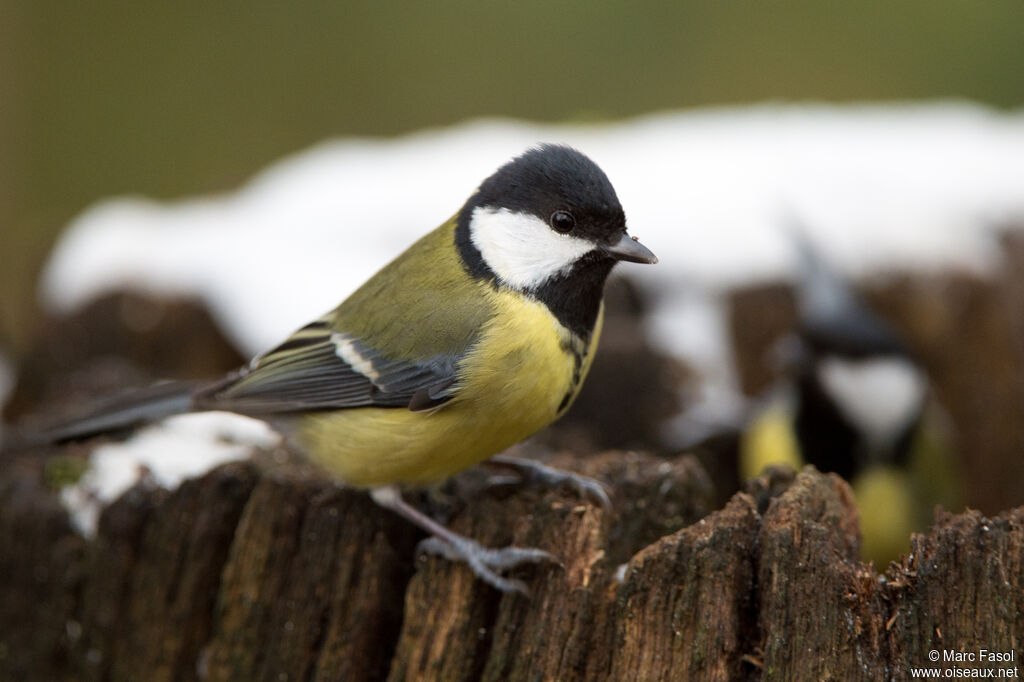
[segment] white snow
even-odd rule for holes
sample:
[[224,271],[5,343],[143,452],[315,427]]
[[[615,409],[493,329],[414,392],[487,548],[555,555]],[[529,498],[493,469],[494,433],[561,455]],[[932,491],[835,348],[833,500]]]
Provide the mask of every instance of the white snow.
[[77,530],[87,537],[94,537],[102,509],[142,479],[166,489],[173,489],[186,479],[200,476],[220,464],[249,457],[254,448],[271,448],[279,442],[279,436],[262,422],[235,414],[220,412],[208,412],[176,416],[141,429],[126,441],[101,445],[90,452],[88,468],[76,484],[61,489],[61,499]]
[[[1002,113],[961,102],[892,105],[770,105],[661,114],[613,124],[562,126],[487,119],[396,138],[329,141],[273,164],[234,193],[169,202],[126,197],[101,201],[74,220],[45,268],[40,294],[49,310],[66,311],[118,286],[202,298],[233,340],[248,354],[266,350],[294,329],[330,309],[410,243],[452,215],[481,180],[507,160],[540,141],[572,144],[589,155],[607,172],[626,210],[630,230],[661,259],[656,266],[620,266],[656,297],[649,322],[654,341],[703,373],[707,419],[737,410],[731,354],[719,301],[724,290],[737,284],[788,275],[794,258],[782,223],[794,214],[827,258],[848,275],[861,276],[881,268],[930,269],[953,267],[982,271],[997,263],[992,228],[1024,223],[1024,112]],[[109,499],[128,485],[125,471],[140,469],[137,461],[101,448],[80,492],[65,495]],[[150,429],[123,446],[147,455],[146,468],[158,470],[164,458],[184,467],[183,453],[207,456],[197,443],[159,447],[140,439],[155,437]],[[210,459],[239,457],[237,446],[222,446]],[[94,528],[96,512],[82,512],[80,526]],[[693,425],[669,424],[669,431]]]
[[859,274],[884,266],[981,268],[990,264],[994,253],[987,226],[1024,215],[1024,113],[997,113],[965,102],[876,106],[774,105],[663,114],[608,125],[558,126],[488,119],[392,139],[330,141],[272,165],[234,193],[172,202],[125,198],[103,201],[83,213],[70,226],[45,269],[40,292],[50,310],[68,310],[114,287],[129,286],[161,293],[196,295],[206,300],[233,339],[248,353],[262,351],[296,328],[335,305],[408,244],[452,215],[482,179],[511,157],[541,141],[571,143],[595,159],[608,173],[626,210],[631,232],[659,256],[659,265],[621,267],[664,296],[695,283],[710,290],[787,273],[791,259],[780,224],[788,212],[803,218],[813,239],[840,268]]

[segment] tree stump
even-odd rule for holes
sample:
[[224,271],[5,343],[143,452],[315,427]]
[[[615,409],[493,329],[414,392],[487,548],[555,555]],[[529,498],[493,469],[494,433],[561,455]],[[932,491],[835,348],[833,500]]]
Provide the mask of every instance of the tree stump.
[[[103,512],[97,537],[87,541],[73,531],[55,493],[43,485],[38,466],[15,460],[0,477],[0,680],[699,680],[910,679],[912,667],[1007,668],[1018,666],[1024,643],[1024,507],[987,519],[976,512],[940,516],[929,535],[914,537],[912,553],[882,576],[858,561],[857,515],[846,483],[811,469],[761,480],[714,512],[708,479],[692,457],[664,460],[632,453],[613,452],[586,459],[562,458],[557,463],[602,478],[614,492],[611,510],[566,491],[520,486],[475,490],[450,520],[452,527],[485,543],[538,546],[561,557],[561,563],[523,569],[515,575],[530,584],[531,597],[499,593],[473,577],[466,567],[416,553],[419,532],[356,492],[308,474],[264,471],[254,463],[230,463],[170,492],[138,485]],[[1014,662],[932,663],[929,652],[970,651],[1014,652]]]

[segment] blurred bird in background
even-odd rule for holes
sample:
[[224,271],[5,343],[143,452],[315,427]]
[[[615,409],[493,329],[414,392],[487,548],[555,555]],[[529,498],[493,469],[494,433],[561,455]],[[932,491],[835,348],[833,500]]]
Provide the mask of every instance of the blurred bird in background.
[[755,413],[741,438],[739,467],[742,480],[754,477],[771,465],[788,465],[796,469],[808,463],[825,472],[835,472],[851,483],[857,501],[862,539],[862,558],[883,566],[908,550],[910,532],[925,530],[931,524],[935,504],[955,510],[962,501],[962,487],[954,460],[951,434],[940,408],[931,401],[927,373],[896,332],[859,298],[809,241],[804,230],[795,225],[789,228],[798,259],[796,290],[798,329],[780,348],[784,379]]

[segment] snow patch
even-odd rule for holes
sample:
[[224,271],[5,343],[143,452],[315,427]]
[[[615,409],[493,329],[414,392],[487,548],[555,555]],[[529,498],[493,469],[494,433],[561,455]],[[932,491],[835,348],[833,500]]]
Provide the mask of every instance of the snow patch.
[[141,429],[124,442],[103,444],[91,452],[87,469],[77,483],[61,490],[61,500],[77,530],[89,539],[95,536],[101,510],[142,479],[166,489],[174,489],[186,479],[198,477],[224,463],[248,458],[256,448],[271,448],[279,443],[280,437],[263,422],[226,412],[207,412],[176,416]]
[[789,275],[793,259],[782,224],[789,215],[798,215],[811,237],[847,275],[862,275],[885,267],[986,269],[997,254],[989,228],[1024,217],[1024,113],[1002,113],[961,102],[895,105],[769,105],[659,114],[614,124],[578,126],[539,125],[503,120],[483,120],[398,138],[330,141],[274,164],[233,194],[162,203],[139,198],[106,200],[87,210],[71,224],[45,269],[40,290],[49,310],[69,310],[104,292],[120,287],[202,298],[241,349],[254,355],[333,307],[406,246],[451,216],[484,178],[509,159],[541,141],[568,143],[586,152],[608,173],[627,212],[629,230],[660,257],[658,266],[619,268],[655,291],[677,292],[692,282],[713,290]]

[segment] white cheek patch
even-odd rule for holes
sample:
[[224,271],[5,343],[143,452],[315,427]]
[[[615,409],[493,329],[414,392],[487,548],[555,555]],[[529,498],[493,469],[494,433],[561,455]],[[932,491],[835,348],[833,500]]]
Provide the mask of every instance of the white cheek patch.
[[502,282],[516,289],[526,290],[535,288],[555,275],[565,272],[582,256],[596,248],[594,244],[585,240],[555,232],[543,221],[535,216],[508,210],[479,207],[474,210],[469,227],[470,238],[488,266]]
[[819,381],[847,419],[867,436],[869,443],[877,448],[889,445],[917,414],[925,397],[927,382],[923,372],[908,360],[900,358],[879,358],[860,360],[850,360],[831,357],[818,362],[817,375]]

